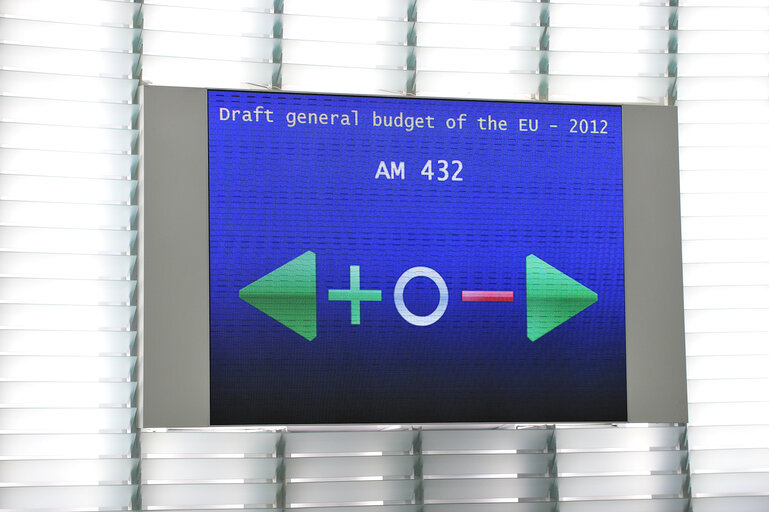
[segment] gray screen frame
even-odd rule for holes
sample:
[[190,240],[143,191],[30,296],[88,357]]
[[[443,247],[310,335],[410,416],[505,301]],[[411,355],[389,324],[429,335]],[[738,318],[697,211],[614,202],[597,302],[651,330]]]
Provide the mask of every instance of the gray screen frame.
[[[148,428],[210,426],[209,355],[208,146],[207,89],[143,86],[140,147],[138,241],[138,337],[139,427]],[[623,105],[623,154],[628,422],[659,423],[686,423],[687,415],[677,125],[676,107]]]

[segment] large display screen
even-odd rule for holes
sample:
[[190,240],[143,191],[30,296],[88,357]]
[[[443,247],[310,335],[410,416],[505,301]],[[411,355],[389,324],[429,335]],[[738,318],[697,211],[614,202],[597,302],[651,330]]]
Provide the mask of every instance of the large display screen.
[[616,421],[627,420],[625,269],[624,264],[622,107],[223,91],[208,91],[210,386],[210,424],[262,424]]

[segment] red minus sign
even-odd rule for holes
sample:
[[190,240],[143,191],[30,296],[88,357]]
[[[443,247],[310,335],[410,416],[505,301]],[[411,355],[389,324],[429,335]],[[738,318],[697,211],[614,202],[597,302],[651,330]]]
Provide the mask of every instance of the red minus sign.
[[512,291],[470,291],[462,290],[462,302],[513,302],[514,292]]

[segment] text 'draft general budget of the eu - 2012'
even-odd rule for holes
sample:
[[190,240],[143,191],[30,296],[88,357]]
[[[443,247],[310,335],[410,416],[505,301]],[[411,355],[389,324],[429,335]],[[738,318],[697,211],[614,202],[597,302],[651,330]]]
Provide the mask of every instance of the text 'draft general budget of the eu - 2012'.
[[627,419],[623,206],[622,107],[273,93],[208,91],[211,424],[364,423],[467,421],[578,421]]

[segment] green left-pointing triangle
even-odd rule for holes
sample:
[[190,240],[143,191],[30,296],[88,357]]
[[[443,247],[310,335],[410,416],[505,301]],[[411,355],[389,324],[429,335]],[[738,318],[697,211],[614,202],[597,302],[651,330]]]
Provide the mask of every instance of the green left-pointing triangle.
[[239,291],[239,298],[258,309],[309,341],[313,340],[317,336],[316,275],[316,255],[312,251],[308,251],[253,282]]
[[583,285],[532,254],[526,257],[527,336],[531,341],[535,341],[585,309],[597,301],[597,294]]

